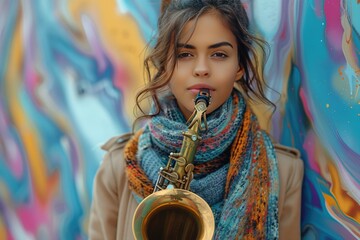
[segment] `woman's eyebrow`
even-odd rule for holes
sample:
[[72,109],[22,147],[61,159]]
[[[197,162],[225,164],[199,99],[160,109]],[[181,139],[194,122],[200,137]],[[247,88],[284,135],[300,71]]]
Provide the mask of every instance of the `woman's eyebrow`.
[[[218,48],[224,46],[228,46],[232,48],[233,48],[233,45],[230,43],[226,41],[222,42],[221,42],[213,44],[208,47],[210,49]],[[177,46],[177,48],[194,49],[196,49],[196,47],[190,44],[180,43],[178,43]]]
[[221,42],[210,45],[208,48],[212,49],[213,48],[218,48],[222,46],[231,46],[229,47],[233,48],[233,45],[231,43],[224,41],[225,42]]
[[189,44],[179,43],[177,44],[177,48],[182,48],[191,49],[195,49],[195,46]]

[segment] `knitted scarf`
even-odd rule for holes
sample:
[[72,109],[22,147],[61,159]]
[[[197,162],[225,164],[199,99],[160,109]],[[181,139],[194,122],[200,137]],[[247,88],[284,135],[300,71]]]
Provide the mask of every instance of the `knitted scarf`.
[[[269,136],[260,129],[256,116],[252,112],[239,92],[234,90],[232,96],[218,109],[207,116],[208,131],[201,134],[202,138],[194,159],[194,178],[190,184],[190,190],[204,199],[210,206],[214,214],[216,227],[213,239],[278,239],[278,201],[279,185],[277,163],[273,146]],[[187,129],[186,122],[177,105],[176,100],[167,102],[160,114],[152,118],[150,122],[127,143],[124,150],[126,165],[126,170],[130,189],[143,198],[152,193],[160,168],[166,165],[170,152],[179,152],[183,137],[181,133]]]

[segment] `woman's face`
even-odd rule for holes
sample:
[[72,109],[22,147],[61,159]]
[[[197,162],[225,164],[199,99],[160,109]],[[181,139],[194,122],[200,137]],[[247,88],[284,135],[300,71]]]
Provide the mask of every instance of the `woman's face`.
[[177,61],[172,78],[170,79],[169,86],[176,99],[179,106],[186,119],[188,119],[194,110],[194,100],[200,89],[205,88],[210,89],[211,101],[207,111],[208,114],[214,111],[226,101],[230,95],[234,86],[234,82],[242,77],[243,72],[238,63],[236,38],[225,23],[221,20],[221,16],[215,12],[209,12],[199,17],[194,30],[195,20],[188,22],[179,38],[179,43],[177,47],[179,52],[178,56],[175,56]]

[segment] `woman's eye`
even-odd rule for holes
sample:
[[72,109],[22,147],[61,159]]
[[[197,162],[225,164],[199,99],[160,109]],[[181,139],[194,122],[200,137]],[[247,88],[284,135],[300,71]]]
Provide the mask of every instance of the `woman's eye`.
[[193,55],[191,53],[185,52],[184,53],[180,53],[178,54],[178,58],[181,58],[179,59],[184,58],[190,57]]
[[217,52],[212,55],[215,57],[220,58],[224,58],[228,57],[225,53],[219,52]]

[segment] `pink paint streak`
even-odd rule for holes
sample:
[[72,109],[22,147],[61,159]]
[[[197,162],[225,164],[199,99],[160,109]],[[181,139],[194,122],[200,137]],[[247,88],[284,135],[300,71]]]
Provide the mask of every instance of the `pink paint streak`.
[[341,22],[341,5],[340,0],[325,0],[324,4],[324,8],[326,21],[326,30],[325,32],[327,41],[331,48],[341,53],[342,51],[342,42],[343,30]]
[[311,169],[320,174],[320,168],[316,159],[316,153],[315,149],[316,143],[316,136],[311,130],[306,136],[305,141],[304,139],[303,147],[306,151],[308,159],[308,163],[309,163]]
[[42,206],[38,199],[34,197],[34,201],[29,203],[28,205],[24,205],[17,208],[16,213],[22,223],[22,225],[27,232],[36,233],[38,230],[39,226],[43,225],[47,225],[48,227],[51,223],[51,219],[48,217],[52,215],[48,212],[48,210],[47,206]]
[[129,78],[129,74],[126,69],[126,68],[123,63],[119,62],[118,63],[114,63],[114,69],[115,67],[114,76],[114,84],[120,91],[124,92],[124,90],[129,88],[128,86]]

